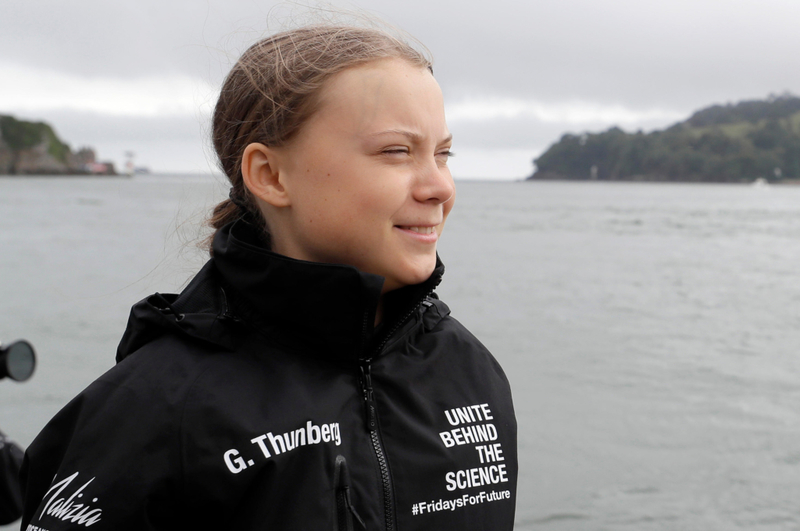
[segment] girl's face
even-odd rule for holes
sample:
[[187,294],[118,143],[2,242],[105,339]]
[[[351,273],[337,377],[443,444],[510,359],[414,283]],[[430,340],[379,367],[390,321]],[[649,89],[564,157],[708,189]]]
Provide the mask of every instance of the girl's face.
[[427,280],[435,267],[437,242],[455,199],[455,187],[447,164],[452,138],[446,125],[441,90],[429,71],[398,59],[387,59],[348,69],[332,77],[322,90],[319,108],[288,146],[277,149],[269,162],[280,176],[289,204],[269,219],[274,251],[301,260],[354,265],[362,271],[385,276],[384,292]]

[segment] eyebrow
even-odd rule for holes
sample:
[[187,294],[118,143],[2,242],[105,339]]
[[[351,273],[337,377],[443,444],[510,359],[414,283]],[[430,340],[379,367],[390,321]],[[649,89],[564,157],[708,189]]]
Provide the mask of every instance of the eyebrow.
[[[398,134],[406,137],[415,142],[421,142],[423,139],[422,135],[411,131],[396,129],[392,129],[378,132],[370,134],[369,137],[374,137],[386,135],[391,134]],[[439,143],[445,144],[452,141],[454,135],[450,134]]]

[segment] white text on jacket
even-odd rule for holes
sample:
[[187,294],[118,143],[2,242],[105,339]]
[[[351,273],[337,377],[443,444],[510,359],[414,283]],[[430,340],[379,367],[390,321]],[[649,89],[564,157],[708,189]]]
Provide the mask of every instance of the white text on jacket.
[[[341,443],[341,433],[339,423],[316,425],[308,421],[305,426],[282,434],[274,435],[271,431],[251,439],[251,444],[257,445],[266,459],[276,455],[289,452],[301,446],[332,442],[338,447]],[[224,453],[224,461],[230,472],[237,474],[256,463],[251,459],[246,462],[237,449],[230,449]]]
[[[98,508],[94,508],[87,503],[74,503],[84,496],[83,492],[96,478],[91,478],[67,498],[60,496],[80,473],[76,472],[70,476],[54,484],[47,492],[43,500],[44,506],[39,517],[40,521],[45,515],[64,521],[67,521],[88,527],[101,520],[102,510]],[[91,503],[96,503],[99,498],[93,498]]]
[[462,469],[448,472],[445,476],[446,487],[448,491],[470,489],[483,486],[509,482],[502,446],[496,426],[491,422],[494,418],[491,409],[487,403],[459,407],[443,411],[449,425],[456,427],[438,433],[446,449],[455,448],[467,445],[473,445],[478,455],[481,466]]

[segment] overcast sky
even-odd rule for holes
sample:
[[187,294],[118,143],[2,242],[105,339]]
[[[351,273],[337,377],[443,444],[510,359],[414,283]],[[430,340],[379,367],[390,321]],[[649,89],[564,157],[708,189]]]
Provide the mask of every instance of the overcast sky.
[[[627,130],[660,128],[688,117],[695,110],[713,104],[760,98],[787,91],[800,95],[800,1],[796,0],[467,0],[363,0],[327,4],[370,12],[418,37],[434,55],[436,76],[445,94],[448,123],[455,138],[452,171],[459,178],[522,178],[533,172],[532,160],[565,132],[602,131],[615,124]],[[272,1],[234,0],[137,0],[133,3],[104,0],[0,0],[0,113],[49,122],[71,147],[94,146],[100,158],[123,164],[125,150],[136,152],[136,163],[158,171],[210,172],[216,167],[208,139],[208,116],[225,73],[249,44],[305,10]]]

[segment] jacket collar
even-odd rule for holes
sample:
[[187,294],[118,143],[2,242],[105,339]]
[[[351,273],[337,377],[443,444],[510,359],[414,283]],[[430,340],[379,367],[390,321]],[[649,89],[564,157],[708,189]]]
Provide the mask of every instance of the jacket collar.
[[[232,287],[231,304],[234,313],[241,313],[244,319],[253,323],[271,338],[282,343],[312,349],[322,354],[353,360],[370,356],[370,351],[384,339],[372,329],[384,279],[380,276],[362,272],[351,266],[300,261],[276,254],[265,248],[256,228],[243,219],[221,228],[213,240],[213,262],[225,285]],[[440,281],[445,268],[437,258],[437,267],[429,279],[421,284],[402,288],[385,295],[382,333],[389,334],[433,291]]]

